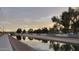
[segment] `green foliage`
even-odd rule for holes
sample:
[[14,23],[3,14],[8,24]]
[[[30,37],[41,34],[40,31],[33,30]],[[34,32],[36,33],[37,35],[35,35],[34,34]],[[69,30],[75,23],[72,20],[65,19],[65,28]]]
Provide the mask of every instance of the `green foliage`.
[[26,32],[25,28],[22,32],[22,33],[26,33]]
[[33,29],[29,29],[28,32],[29,33],[33,33]]
[[48,33],[48,30],[45,26],[44,28],[35,30],[31,29],[28,30],[28,33]]
[[51,18],[52,22],[56,22],[56,24],[59,24],[64,26],[63,32],[66,33],[69,31],[69,27],[71,26],[71,30],[72,28],[73,32],[76,32],[77,27],[78,29],[78,24],[79,20],[78,22],[79,18],[78,19],[79,15],[79,11],[76,10],[71,8],[70,6],[68,10],[69,11],[62,12],[62,14],[60,19],[55,16],[54,16]]
[[57,27],[57,24],[54,24],[53,28],[51,28],[49,29],[49,33],[51,33],[55,34],[59,33],[59,31]]
[[17,33],[22,33],[22,32],[21,28],[18,28],[16,32]]
[[28,38],[29,40],[33,40],[33,38],[29,37]]
[[57,22],[58,24],[59,20],[56,16],[54,16],[50,19],[54,22]]

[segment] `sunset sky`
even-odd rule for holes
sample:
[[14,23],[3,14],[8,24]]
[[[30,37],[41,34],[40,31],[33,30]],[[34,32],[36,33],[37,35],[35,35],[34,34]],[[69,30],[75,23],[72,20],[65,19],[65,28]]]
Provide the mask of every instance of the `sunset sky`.
[[48,27],[48,28],[53,26],[53,24],[51,20],[51,17],[56,16],[60,16],[61,15],[63,11],[67,11],[69,9],[66,7],[1,7],[0,10],[0,24],[1,30],[4,26],[5,31],[16,31],[17,28],[20,28],[28,30],[29,28],[38,29],[36,28]]

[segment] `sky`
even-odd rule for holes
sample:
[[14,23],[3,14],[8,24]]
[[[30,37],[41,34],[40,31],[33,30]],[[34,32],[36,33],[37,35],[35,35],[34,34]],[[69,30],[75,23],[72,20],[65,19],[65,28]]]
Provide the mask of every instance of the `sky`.
[[69,9],[66,7],[0,7],[0,27],[2,31],[3,27],[5,31],[16,31],[18,27],[19,28],[20,28],[28,30],[29,28],[33,28],[34,29],[46,27],[49,28],[53,26],[53,24],[51,20],[51,17],[56,16],[60,16],[61,15],[63,11],[67,11]]

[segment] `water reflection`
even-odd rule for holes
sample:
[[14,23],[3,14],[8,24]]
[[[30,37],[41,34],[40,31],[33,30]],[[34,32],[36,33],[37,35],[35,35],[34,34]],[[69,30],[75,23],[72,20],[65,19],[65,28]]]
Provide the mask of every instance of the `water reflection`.
[[[50,42],[46,40],[39,39],[35,39],[31,38],[34,40],[29,41],[29,45],[39,50],[39,49],[42,50],[50,50],[48,51],[53,50],[53,48],[49,49]],[[28,39],[27,38],[27,40],[28,40]],[[30,40],[30,39],[29,38],[29,40]],[[30,45],[30,43],[31,43],[31,44]]]
[[79,51],[79,45],[77,44],[72,44],[66,43],[62,43],[50,40],[51,41],[40,39],[36,39],[29,37],[22,37],[22,39],[20,41],[26,44],[27,44],[35,49],[40,50],[53,51]]
[[48,40],[42,40],[42,43],[48,43]]
[[50,40],[49,43],[50,41],[49,48],[49,49],[53,48],[53,43],[55,42]]
[[21,40],[21,36],[16,36],[17,41],[18,40]]
[[60,48],[61,51],[71,51],[71,49],[72,49],[70,44],[64,44],[66,45],[62,45]]
[[35,49],[39,50],[52,51],[53,49],[54,48],[49,49],[50,41],[38,39],[30,38],[31,37],[26,37],[26,39],[25,40],[21,39],[20,41],[26,44],[27,44]]
[[23,40],[27,39],[25,38],[27,37],[23,36]]
[[33,38],[29,37],[28,38],[29,40],[33,40]]

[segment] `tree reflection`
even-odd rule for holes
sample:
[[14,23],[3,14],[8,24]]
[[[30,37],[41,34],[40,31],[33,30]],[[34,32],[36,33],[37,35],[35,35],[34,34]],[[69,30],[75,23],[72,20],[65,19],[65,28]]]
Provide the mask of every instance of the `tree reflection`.
[[[16,32],[16,33],[21,34],[22,33],[22,29],[20,28],[18,28]],[[18,39],[16,40],[21,40],[21,36],[19,35],[15,37]]]
[[72,49],[70,44],[64,44],[66,45],[62,45],[60,48],[61,51],[71,51],[71,49]]
[[42,40],[43,43],[48,43],[48,40]]
[[74,44],[72,45],[75,51],[79,51],[79,44]]
[[[25,34],[26,32],[25,28],[22,33]],[[23,36],[23,40],[27,39],[25,38],[27,37]]]
[[[79,45],[74,44],[74,45],[67,43],[62,44],[62,43],[57,42],[55,43],[54,41],[50,41],[49,49],[53,48],[55,52],[56,51],[75,51],[73,50],[78,51],[79,51]],[[61,44],[63,45],[60,45]]]
[[49,49],[53,48],[53,43],[55,42],[50,40],[50,42]]
[[29,37],[28,38],[29,40],[33,40],[33,38]]
[[60,50],[59,49],[59,45],[60,47],[59,43],[55,44],[56,43],[53,44],[53,49],[56,51]]

